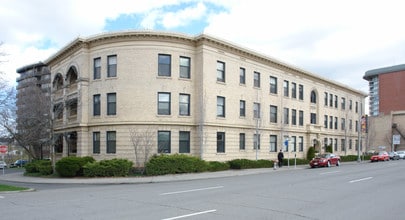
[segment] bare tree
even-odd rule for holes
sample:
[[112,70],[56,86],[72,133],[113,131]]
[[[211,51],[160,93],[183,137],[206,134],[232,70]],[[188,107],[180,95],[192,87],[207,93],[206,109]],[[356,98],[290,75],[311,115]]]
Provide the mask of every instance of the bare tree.
[[[46,95],[40,87],[34,82],[26,83],[19,89],[17,102],[18,109],[15,107],[9,106],[10,111],[3,111],[2,113],[3,125],[11,136],[19,145],[25,149],[29,156],[35,159],[42,159],[44,146],[49,146],[50,138],[49,132],[50,130],[50,104],[49,95]],[[12,114],[18,113],[16,117]]]
[[133,128],[129,130],[132,146],[134,147],[135,159],[135,164],[138,169],[140,169],[141,173],[143,174],[145,170],[145,165],[148,160],[150,156],[151,150],[153,146],[153,143],[155,139],[156,132],[149,128],[144,129],[138,128],[139,129]]

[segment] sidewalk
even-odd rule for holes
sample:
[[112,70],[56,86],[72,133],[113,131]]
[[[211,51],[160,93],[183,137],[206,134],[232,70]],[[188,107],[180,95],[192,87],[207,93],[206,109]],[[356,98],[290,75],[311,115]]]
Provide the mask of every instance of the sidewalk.
[[194,180],[236,176],[257,174],[268,173],[286,170],[302,169],[309,166],[305,165],[300,165],[295,168],[292,166],[289,167],[285,166],[281,168],[276,169],[270,168],[248,169],[238,170],[230,170],[214,172],[193,173],[181,174],[167,175],[157,176],[135,177],[114,177],[86,178],[82,177],[78,178],[52,178],[34,177],[24,176],[23,173],[13,173],[2,175],[0,173],[0,180],[10,182],[38,183],[49,184],[130,184],[153,183],[161,182]]

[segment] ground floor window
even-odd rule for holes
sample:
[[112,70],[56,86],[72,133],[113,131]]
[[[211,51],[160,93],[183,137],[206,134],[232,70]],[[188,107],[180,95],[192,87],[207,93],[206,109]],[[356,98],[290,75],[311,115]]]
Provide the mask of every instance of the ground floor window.
[[277,135],[270,135],[270,152],[277,152]]
[[158,131],[158,153],[170,153],[171,151],[171,132],[169,131]]
[[225,153],[225,132],[217,132],[217,153]]
[[116,152],[116,132],[114,131],[107,131],[106,136],[107,134],[107,144],[106,142],[107,146],[106,153],[109,154],[115,154]]
[[179,134],[179,153],[190,153],[190,132],[188,131],[180,131]]
[[239,136],[239,149],[241,150],[245,150],[245,133],[240,133]]
[[100,152],[100,132],[93,132],[93,154],[99,154]]

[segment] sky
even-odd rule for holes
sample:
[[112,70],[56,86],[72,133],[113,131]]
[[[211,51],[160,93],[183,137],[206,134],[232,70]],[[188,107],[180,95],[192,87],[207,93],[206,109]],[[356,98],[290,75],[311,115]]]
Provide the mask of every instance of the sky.
[[14,83],[18,76],[16,69],[40,61],[44,61],[77,37],[86,37],[106,32],[128,30],[151,30],[183,33],[194,36],[204,33],[235,44],[281,61],[364,92],[368,94],[368,82],[362,78],[366,71],[405,63],[405,53],[404,2],[400,0],[386,0],[382,1],[368,0],[328,0],[211,0],[116,0],[112,1],[102,0],[95,1],[73,0],[0,0],[0,52],[7,56],[0,56],[0,70],[5,73],[10,83]]

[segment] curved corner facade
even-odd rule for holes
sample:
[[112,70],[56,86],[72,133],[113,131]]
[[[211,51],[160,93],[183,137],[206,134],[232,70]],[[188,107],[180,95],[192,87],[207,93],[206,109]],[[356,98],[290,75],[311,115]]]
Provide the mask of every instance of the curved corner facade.
[[280,148],[289,152],[290,157],[305,158],[308,147],[314,146],[321,152],[325,151],[325,145],[331,145],[335,153],[342,155],[356,154],[358,144],[358,131],[365,94],[265,56],[222,40],[205,35],[193,37],[178,34],[157,32],[117,32],[103,34],[83,39],[76,39],[45,62],[51,69],[54,120],[55,148],[59,156],[75,155],[82,156],[92,156],[97,159],[127,158],[141,165],[151,155],[159,153],[181,153],[194,155],[208,161],[225,161],[238,158],[255,159],[275,159]]

